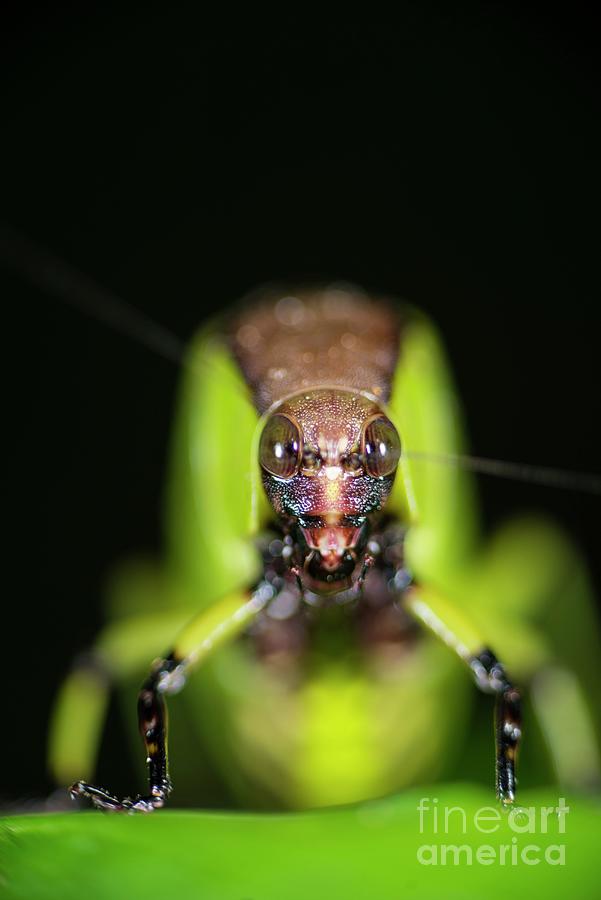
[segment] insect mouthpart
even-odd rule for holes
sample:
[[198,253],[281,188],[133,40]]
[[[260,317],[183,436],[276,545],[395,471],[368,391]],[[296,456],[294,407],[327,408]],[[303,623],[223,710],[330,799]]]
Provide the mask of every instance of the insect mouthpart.
[[357,566],[367,539],[367,529],[365,520],[353,525],[337,524],[325,524],[319,519],[309,525],[306,518],[298,527],[308,552],[304,560],[304,572],[308,582],[308,587],[318,593],[332,593],[341,591],[350,587],[353,575]]

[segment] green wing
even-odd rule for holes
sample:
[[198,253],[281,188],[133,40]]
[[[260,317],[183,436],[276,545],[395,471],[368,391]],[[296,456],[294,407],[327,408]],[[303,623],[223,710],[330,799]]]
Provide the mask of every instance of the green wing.
[[195,605],[197,609],[232,591],[252,584],[260,573],[260,559],[250,539],[268,516],[254,451],[258,419],[248,388],[225,343],[214,326],[201,332],[193,342],[188,353],[176,420],[167,492],[166,523],[169,571],[176,581],[181,581],[198,596]]
[[444,581],[445,573],[461,565],[473,552],[477,531],[476,505],[470,476],[457,466],[440,458],[465,452],[461,410],[442,343],[435,328],[426,317],[410,309],[409,321],[402,334],[400,354],[392,389],[389,411],[401,437],[404,452],[389,506],[403,519],[411,524],[406,546],[408,564],[416,576],[428,580]]
[[[545,519],[521,518],[505,525],[486,545],[480,544],[476,553],[477,522],[471,477],[455,465],[436,462],[436,457],[465,453],[461,412],[440,338],[431,323],[419,313],[413,313],[403,339],[389,408],[406,452],[391,500],[394,509],[410,523],[406,546],[408,564],[418,581],[439,587],[463,612],[482,636],[483,645],[492,647],[521,685],[529,685],[530,721],[538,724],[525,743],[525,757],[537,757],[522,760],[521,770],[540,768],[545,747],[555,774],[561,784],[584,786],[598,783],[601,776],[599,741],[601,730],[601,704],[592,689],[596,679],[593,669],[601,651],[593,597],[584,563],[565,535]],[[423,459],[411,457],[411,451],[425,454]]]

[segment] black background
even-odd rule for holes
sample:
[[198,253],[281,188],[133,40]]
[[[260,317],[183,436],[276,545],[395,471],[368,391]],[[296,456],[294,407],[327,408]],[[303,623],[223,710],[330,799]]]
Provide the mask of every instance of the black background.
[[[208,16],[198,4],[132,4],[111,10],[22,5],[2,13],[2,164],[1,217],[186,339],[203,317],[264,280],[301,276],[344,278],[406,298],[430,311],[444,332],[465,404],[475,453],[589,472],[600,469],[596,429],[599,374],[599,234],[601,128],[599,123],[598,30],[582,5],[535,9],[522,3],[397,4],[398,18],[324,18],[322,13]],[[51,699],[74,654],[91,641],[101,621],[102,582],[110,565],[133,551],[159,551],[159,503],[177,368],[55,299],[12,272],[2,276],[5,477],[2,636],[4,684],[0,797],[11,800],[40,796],[50,788],[44,772],[44,736]],[[519,509],[548,509],[579,542],[598,577],[598,497],[480,478],[488,525]]]

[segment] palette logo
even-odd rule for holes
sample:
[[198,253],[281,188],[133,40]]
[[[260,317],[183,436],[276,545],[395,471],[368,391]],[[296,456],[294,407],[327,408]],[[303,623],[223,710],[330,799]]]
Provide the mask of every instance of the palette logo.
[[[417,859],[420,864],[426,866],[498,865],[507,866],[547,864],[553,866],[564,866],[566,862],[566,848],[564,842],[548,843],[549,838],[536,840],[537,836],[544,835],[554,838],[566,833],[566,817],[570,810],[563,797],[559,798],[556,806],[530,807],[516,807],[506,811],[489,805],[468,813],[462,806],[439,806],[437,797],[421,799],[417,807],[420,835],[436,836],[435,843],[422,843],[417,850]],[[509,842],[479,843],[473,838],[479,835],[495,835],[503,828],[503,840],[507,832],[506,824],[513,833]],[[469,843],[450,843],[450,834],[464,836],[470,833]]]

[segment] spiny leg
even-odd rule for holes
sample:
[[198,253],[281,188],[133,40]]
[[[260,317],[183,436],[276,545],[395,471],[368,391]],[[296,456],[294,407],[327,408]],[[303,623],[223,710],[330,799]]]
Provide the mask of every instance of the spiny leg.
[[495,709],[496,781],[496,791],[498,797],[506,806],[514,802],[516,786],[515,768],[516,756],[521,736],[521,697],[519,692],[508,679],[504,668],[491,651],[487,649],[471,660],[470,665],[479,687],[486,692],[494,693],[496,697]]
[[140,733],[144,741],[147,755],[149,793],[132,798],[119,799],[105,790],[81,781],[71,786],[70,793],[73,798],[84,797],[92,800],[95,806],[102,809],[120,811],[124,810],[149,811],[163,806],[172,789],[168,771],[167,748],[167,713],[161,682],[178,667],[178,662],[171,654],[167,659],[159,660],[149,678],[144,682],[138,697],[138,721]]
[[143,684],[138,697],[138,717],[139,729],[146,748],[148,773],[148,794],[120,798],[101,788],[80,780],[70,787],[71,797],[89,799],[99,809],[111,811],[150,812],[163,806],[172,789],[168,768],[167,733],[167,713],[164,695],[177,693],[183,688],[188,672],[218,647],[239,635],[274,596],[275,588],[263,581],[244,603],[239,594],[228,596],[193,619],[176,640],[173,651],[165,658],[156,661],[150,675]]
[[134,675],[150,659],[156,657],[164,645],[165,634],[177,634],[190,616],[179,608],[165,613],[151,613],[122,618],[110,624],[100,633],[94,646],[75,660],[72,669],[60,687],[56,698],[49,728],[48,763],[57,784],[63,785],[71,783],[76,776],[90,777],[95,767],[97,749],[111,689],[125,678]]
[[479,631],[460,609],[445,597],[430,588],[413,586],[405,593],[404,598],[408,610],[432,632],[451,648],[472,670],[479,688],[488,693],[492,693],[496,696],[495,715],[495,782],[497,797],[504,805],[510,805],[515,801],[516,785],[515,766],[518,747],[521,735],[521,699],[518,691],[508,678],[504,668],[490,650],[482,650],[484,641]]

